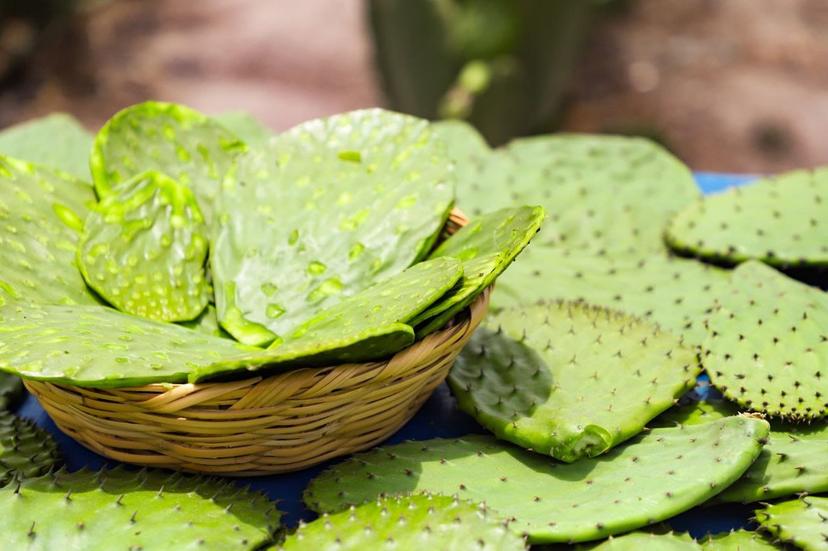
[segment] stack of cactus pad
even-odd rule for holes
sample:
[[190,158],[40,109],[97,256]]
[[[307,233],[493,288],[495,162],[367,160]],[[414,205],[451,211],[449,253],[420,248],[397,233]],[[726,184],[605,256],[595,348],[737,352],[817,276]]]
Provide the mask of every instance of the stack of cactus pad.
[[[433,123],[381,110],[358,111],[309,122],[275,136],[244,116],[210,118],[181,106],[148,102],[120,112],[89,142],[70,119],[55,116],[0,134],[0,186],[0,371],[0,397],[14,401],[21,377],[98,388],[231,379],[280,370],[384,359],[452,322],[485,289],[495,284],[492,313],[462,351],[447,380],[458,407],[479,422],[482,434],[414,441],[377,448],[336,463],[314,478],[304,491],[304,504],[320,518],[280,530],[278,510],[260,495],[217,480],[126,469],[65,472],[50,437],[9,414],[0,424],[0,531],[13,548],[144,549],[451,549],[514,550],[545,544],[574,549],[826,549],[828,528],[828,409],[828,297],[823,290],[828,262],[828,170],[798,171],[701,198],[689,169],[659,146],[638,138],[571,135],[528,137],[492,150],[472,128],[456,122]],[[750,528],[697,539],[660,524],[696,506],[728,503],[757,504]],[[442,230],[454,205],[468,213],[472,221],[449,238]],[[77,144],[92,150],[88,171],[77,163]]]

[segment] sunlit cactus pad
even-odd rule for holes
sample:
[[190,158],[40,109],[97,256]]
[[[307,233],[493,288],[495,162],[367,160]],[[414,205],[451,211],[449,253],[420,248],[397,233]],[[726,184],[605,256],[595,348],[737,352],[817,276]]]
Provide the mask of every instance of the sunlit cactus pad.
[[90,185],[52,170],[9,158],[0,157],[0,306],[9,301],[28,303],[88,304],[97,302],[87,287],[75,264],[75,253],[80,232],[90,204],[96,199]]
[[[499,281],[492,299],[493,308],[497,308],[557,299],[577,300],[622,311],[658,324],[662,329],[684,338],[687,344],[700,345],[707,333],[702,322],[715,304],[715,298],[729,287],[728,271],[708,266],[696,261],[656,255],[638,259],[622,258],[604,258],[542,246],[534,240]],[[545,225],[541,235],[548,231]]]
[[465,551],[471,549],[482,551],[521,551],[526,549],[523,539],[507,528],[507,523],[498,517],[496,512],[487,510],[485,506],[465,502],[453,497],[430,495],[412,495],[384,498],[331,515],[323,515],[311,524],[300,525],[296,532],[288,536],[283,544],[273,549],[292,551],[335,549],[339,551],[438,549],[442,551]]
[[449,381],[460,408],[469,413],[498,436],[522,446],[567,462],[599,455],[640,432],[648,421],[671,406],[676,398],[692,387],[701,368],[696,351],[682,345],[679,339],[648,323],[621,313],[578,303],[555,302],[548,304],[507,309],[491,319],[475,334],[450,373]]
[[232,482],[157,471],[114,469],[97,472],[81,471],[70,473],[63,471],[13,483],[0,490],[0,532],[8,549],[109,551],[113,549],[240,550],[254,550],[269,542],[279,523],[280,513],[263,495],[241,489]]
[[691,537],[687,534],[658,534],[643,532],[635,532],[625,535],[610,538],[602,543],[590,548],[590,551],[639,551],[643,550],[650,551],[701,551],[702,547]]
[[465,308],[508,267],[526,246],[539,230],[544,217],[544,210],[540,207],[525,206],[500,210],[478,217],[445,241],[428,258],[452,257],[463,261],[463,272],[462,284],[411,322],[416,325],[418,336],[441,329],[448,321]]
[[193,191],[204,214],[209,221],[215,199],[222,181],[232,166],[236,155],[245,150],[247,146],[227,129],[199,112],[177,104],[150,101],[128,107],[112,117],[97,134],[89,162],[97,195],[102,198],[112,193],[117,186],[148,170],[158,171],[189,187]]
[[305,491],[304,500],[311,509],[321,512],[334,512],[384,495],[421,491],[451,495],[475,501],[483,501],[495,511],[513,520],[510,525],[517,533],[526,533],[531,543],[569,542],[588,541],[627,531],[671,517],[709,499],[738,478],[756,458],[768,433],[768,423],[758,419],[740,416],[693,426],[652,430],[598,458],[584,459],[571,464],[563,464],[485,436],[470,436],[455,440],[436,439],[375,449],[334,466],[313,480]]
[[213,243],[211,262],[220,324],[237,339],[248,344],[264,345],[286,336],[318,312],[400,271],[428,255],[453,205],[454,181],[444,144],[434,137],[425,120],[372,108],[305,123],[275,138],[269,145],[240,158],[236,175],[225,183],[218,208],[219,226]]
[[797,548],[809,551],[820,551],[826,549],[826,535],[828,535],[828,497],[808,496],[769,505],[764,509],[756,511],[756,519],[761,527],[782,542],[792,544]]
[[708,196],[685,208],[670,223],[665,234],[666,242],[677,251],[712,261],[733,264],[749,259],[756,259],[780,267],[803,266],[828,266],[828,167],[810,171],[800,170],[761,180],[748,185],[735,187],[722,193]]
[[120,311],[159,321],[187,321],[196,318],[204,309],[212,295],[204,265],[207,257],[208,237],[203,217],[193,194],[188,188],[157,172],[146,172],[117,187],[92,209],[86,220],[78,252],[78,265],[88,285]]
[[0,485],[8,484],[13,477],[26,478],[39,476],[52,469],[61,461],[56,444],[51,435],[28,420],[10,414],[3,411],[0,415]]
[[730,290],[717,297],[720,305],[707,321],[708,336],[705,340],[703,362],[714,384],[727,397],[745,408],[792,420],[813,419],[826,416],[828,403],[828,294],[793,280],[757,261],[747,261],[732,273]]
[[706,539],[702,543],[702,549],[705,551],[774,551],[780,549],[761,533],[752,531],[742,530],[736,530],[728,533],[717,534]]
[[93,136],[75,119],[70,114],[56,113],[48,116],[22,123],[0,131],[0,154],[58,169],[86,181],[90,180],[88,157],[93,143]]
[[[628,257],[663,252],[662,228],[675,213],[698,198],[699,193],[690,171],[679,161],[658,145],[645,139],[613,136],[563,134],[518,139],[492,154],[481,166],[476,177],[466,173],[474,169],[469,167],[458,171],[458,202],[473,217],[485,212],[517,204],[538,204],[546,208],[547,216],[544,232],[539,242],[589,254]],[[459,163],[463,163],[464,154],[461,149]]]

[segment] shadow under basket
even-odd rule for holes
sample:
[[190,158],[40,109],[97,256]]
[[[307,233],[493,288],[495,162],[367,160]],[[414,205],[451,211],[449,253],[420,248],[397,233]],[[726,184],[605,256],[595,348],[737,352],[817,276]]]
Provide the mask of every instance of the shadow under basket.
[[[429,335],[386,360],[360,364],[346,364],[321,368],[300,368],[269,376],[224,382],[188,384],[154,384],[131,388],[95,389],[27,380],[25,385],[61,430],[92,450],[111,459],[139,465],[213,474],[245,476],[289,472],[304,469],[333,458],[370,448],[393,434],[418,411],[445,376],[487,311],[491,286],[443,329]],[[452,234],[467,221],[459,211],[454,211],[445,231]]]

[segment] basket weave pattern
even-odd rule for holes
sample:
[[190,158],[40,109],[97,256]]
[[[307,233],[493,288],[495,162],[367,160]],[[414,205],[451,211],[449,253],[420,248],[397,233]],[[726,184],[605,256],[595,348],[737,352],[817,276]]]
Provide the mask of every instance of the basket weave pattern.
[[[268,376],[227,382],[188,384],[159,384],[117,389],[93,389],[28,380],[24,383],[61,430],[95,452],[115,460],[142,465],[224,475],[261,475],[299,470],[338,456],[366,449],[387,438],[409,420],[441,382],[485,314],[491,289],[484,291],[468,310],[445,328],[430,335],[384,361],[319,368],[303,368]],[[449,234],[465,223],[465,218],[456,210],[446,227]]]

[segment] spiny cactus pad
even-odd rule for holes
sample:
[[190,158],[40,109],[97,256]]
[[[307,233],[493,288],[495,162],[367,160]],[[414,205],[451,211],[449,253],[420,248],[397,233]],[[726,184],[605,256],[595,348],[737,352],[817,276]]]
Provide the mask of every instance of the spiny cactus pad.
[[768,432],[767,422],[749,417],[735,417],[701,425],[654,430],[600,457],[564,465],[485,436],[470,436],[455,440],[436,439],[375,449],[334,466],[313,480],[305,491],[304,501],[315,511],[332,512],[387,494],[426,491],[483,502],[505,517],[514,519],[510,526],[518,532],[528,534],[531,543],[573,542],[592,540],[627,531],[668,518],[707,500],[739,477],[755,459]]
[[778,548],[770,542],[760,533],[746,530],[737,530],[728,533],[715,535],[708,538],[702,542],[702,549],[705,551],[776,551]]
[[77,178],[87,181],[91,179],[87,160],[92,146],[93,137],[73,116],[62,113],[56,113],[4,129],[0,134],[0,154],[47,166],[61,170]]
[[147,172],[135,177],[104,197],[91,211],[86,220],[78,251],[78,264],[87,284],[120,311],[159,321],[185,321],[194,319],[203,311],[212,295],[204,266],[207,256],[208,243],[206,227],[195,197],[188,188],[158,172]]
[[764,509],[756,511],[756,518],[761,528],[767,531],[778,539],[785,543],[789,543],[800,549],[808,551],[821,551],[825,549],[828,538],[828,497],[822,497],[808,496],[771,505]]
[[102,388],[131,386],[160,382],[185,382],[188,375],[198,366],[221,364],[215,371],[233,370],[226,360],[253,350],[230,340],[207,335],[173,324],[152,321],[124,314],[104,306],[64,306],[56,305],[15,307],[11,305],[0,310],[0,370],[17,374],[26,378]]
[[542,207],[523,207],[502,209],[475,219],[441,244],[429,258],[452,257],[462,261],[464,274],[461,285],[410,322],[416,327],[418,337],[440,329],[452,318],[466,307],[508,267],[540,229],[540,225],[545,215]]
[[703,548],[688,534],[656,534],[645,532],[634,532],[618,537],[611,537],[602,543],[590,548],[591,551],[639,551],[643,550],[650,551],[699,551]]
[[0,415],[0,485],[6,484],[14,477],[33,477],[40,476],[54,467],[60,460],[56,443],[50,435],[30,421],[13,415],[3,411]]
[[493,309],[553,299],[582,300],[592,304],[623,311],[656,323],[663,329],[683,337],[688,344],[699,345],[706,336],[703,320],[714,304],[716,296],[729,288],[728,271],[708,266],[692,260],[674,259],[659,255],[638,259],[609,259],[569,252],[542,246],[535,239],[500,278],[492,298]]
[[19,403],[25,392],[22,381],[18,376],[7,373],[0,372],[0,411],[13,409]]
[[557,302],[505,310],[485,323],[487,327],[479,329],[458,359],[449,376],[449,381],[461,409],[469,413],[499,437],[566,462],[599,455],[640,432],[648,421],[671,406],[676,398],[695,385],[696,377],[701,369],[696,352],[680,343],[679,339],[635,318],[613,311],[577,303]]
[[307,122],[277,137],[268,147],[240,158],[238,173],[226,183],[221,196],[219,225],[210,256],[220,323],[237,339],[248,344],[266,345],[278,337],[285,338],[301,324],[344,298],[398,273],[428,254],[453,204],[453,180],[443,143],[432,137],[427,121],[374,108]]
[[810,171],[800,170],[761,180],[752,184],[735,187],[722,193],[708,196],[686,207],[669,224],[665,233],[666,242],[675,250],[708,260],[730,264],[737,264],[748,259],[756,259],[779,267],[800,266],[828,266],[828,167]]
[[9,158],[0,158],[0,306],[11,300],[32,303],[88,304],[98,302],[87,287],[75,264],[75,253],[80,232],[90,204],[95,200],[94,192],[88,184],[45,168]]
[[717,297],[720,305],[707,319],[708,336],[705,340],[703,362],[714,384],[728,398],[746,408],[793,420],[818,418],[826,415],[828,403],[828,294],[793,280],[758,261],[749,261],[740,265],[732,274],[730,290]]
[[181,105],[151,101],[131,106],[115,114],[97,134],[90,159],[90,167],[98,197],[103,198],[113,192],[115,187],[148,170],[156,170],[189,187],[194,192],[204,216],[210,221],[214,202],[222,181],[232,166],[237,155],[246,149],[246,145],[227,129],[199,112]]
[[81,471],[70,473],[63,471],[11,484],[0,490],[0,531],[5,545],[12,549],[41,550],[68,549],[90,551],[122,549],[165,550],[253,550],[270,541],[279,521],[279,512],[263,495],[238,488],[233,482],[155,471],[132,472],[122,468],[99,472]]
[[519,204],[540,204],[546,208],[548,216],[540,242],[590,254],[616,256],[645,255],[664,251],[661,230],[675,213],[698,197],[699,193],[690,171],[663,148],[645,139],[624,137],[565,134],[518,139],[489,157],[477,178],[467,177],[458,182],[458,204],[473,216],[498,208]]
[[446,496],[413,495],[401,497],[388,497],[331,515],[325,515],[310,524],[302,525],[277,548],[284,551],[294,551],[336,549],[340,551],[439,549],[443,551],[465,551],[469,549],[484,551],[516,551],[526,549],[523,540],[507,528],[506,523],[498,519],[496,514],[482,506]]

